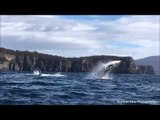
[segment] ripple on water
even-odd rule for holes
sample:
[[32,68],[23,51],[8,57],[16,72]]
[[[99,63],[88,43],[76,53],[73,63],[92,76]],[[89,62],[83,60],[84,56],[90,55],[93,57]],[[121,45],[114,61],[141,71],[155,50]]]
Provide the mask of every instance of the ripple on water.
[[[93,80],[91,79],[85,79],[87,73],[65,73],[66,77],[44,76],[36,76],[29,73],[5,72],[0,73],[0,104],[48,104],[59,105],[68,104],[72,105],[81,104],[98,104],[104,105],[102,104],[109,105],[120,104],[160,104],[160,95],[159,97],[160,90],[159,77],[150,75],[144,76],[146,75],[139,75],[119,74],[113,75],[113,79],[102,80],[98,79]],[[136,102],[134,103],[134,101],[138,101]],[[149,101],[153,101],[151,102],[149,103]]]

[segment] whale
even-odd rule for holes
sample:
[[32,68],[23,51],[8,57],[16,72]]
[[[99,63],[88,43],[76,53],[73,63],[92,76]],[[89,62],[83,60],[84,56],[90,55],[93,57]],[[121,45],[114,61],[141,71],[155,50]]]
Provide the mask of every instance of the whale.
[[115,60],[113,61],[109,61],[106,63],[98,63],[98,64],[91,72],[87,77],[87,79],[100,79],[107,78],[105,76],[107,75],[108,76],[113,69],[114,68],[118,66],[121,61],[119,60]]
[[112,61],[108,63],[106,64],[108,65],[104,65],[104,69],[103,67],[102,72],[101,70],[99,74],[100,78],[101,78],[106,75],[106,74],[111,72],[113,69],[114,68],[118,66],[121,61],[119,60],[115,61]]

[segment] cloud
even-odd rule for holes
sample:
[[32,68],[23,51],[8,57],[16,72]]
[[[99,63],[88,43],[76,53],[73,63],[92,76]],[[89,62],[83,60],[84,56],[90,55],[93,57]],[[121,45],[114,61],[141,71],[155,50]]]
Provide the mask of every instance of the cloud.
[[84,30],[96,30],[96,28],[88,25],[80,24],[78,24],[71,29],[77,31]]
[[48,16],[28,15],[24,16],[1,16],[1,31],[2,45],[7,48],[25,50],[35,50],[47,53],[56,54],[66,56],[80,56],[100,54],[113,55],[117,55],[121,56],[122,55],[131,56],[135,58],[140,58],[159,54],[159,16],[123,16],[112,19],[113,15],[108,21],[109,16],[103,16],[103,20],[98,16],[89,17],[92,19],[84,19],[87,17],[81,16],[75,16],[75,19],[68,19],[67,16]]
[[[50,17],[45,17],[46,19],[42,21],[40,20],[37,21],[37,16],[31,16],[32,21],[27,17],[28,20],[25,19],[25,16],[21,17],[13,17],[15,18],[13,21],[12,17],[14,16],[8,16],[3,18],[3,15],[2,18],[2,37],[4,41],[9,43],[12,41],[12,37],[14,37],[14,41],[16,45],[17,44],[19,43],[24,44],[25,42],[26,48],[27,48],[34,45],[35,46],[31,48],[33,49],[38,47],[36,46],[40,46],[40,48],[44,49],[48,49],[48,47],[54,49],[72,49],[74,50],[79,49],[98,48],[98,44],[96,41],[92,41],[88,36],[87,38],[87,32],[82,32],[85,30],[90,30],[93,28],[88,25],[81,24],[77,24],[71,21],[65,21],[62,19],[54,18]],[[12,21],[8,21],[11,17]],[[49,20],[52,18],[53,22]],[[10,39],[6,38],[10,36]],[[76,32],[80,30],[81,32]],[[43,22],[45,21],[46,23]]]

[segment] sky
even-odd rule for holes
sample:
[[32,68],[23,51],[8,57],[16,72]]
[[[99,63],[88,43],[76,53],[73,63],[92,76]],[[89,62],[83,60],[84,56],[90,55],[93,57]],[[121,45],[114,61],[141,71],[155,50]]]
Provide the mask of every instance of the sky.
[[134,58],[134,59],[138,59],[150,56],[160,55],[159,51],[160,43],[160,16],[156,15],[137,15],[139,16],[131,15],[12,15],[6,16],[2,15],[0,16],[1,22],[0,21],[1,35],[1,46],[7,48],[15,50],[21,50],[36,51],[49,54],[67,57],[75,57],[97,55],[107,55],[126,56],[130,56]]

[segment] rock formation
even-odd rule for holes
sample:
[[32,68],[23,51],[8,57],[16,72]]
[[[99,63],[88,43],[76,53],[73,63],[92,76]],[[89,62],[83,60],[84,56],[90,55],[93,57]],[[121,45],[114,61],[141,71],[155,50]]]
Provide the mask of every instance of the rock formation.
[[0,48],[0,70],[4,70],[23,71],[31,71],[35,68],[39,68],[42,71],[64,72],[87,72],[92,70],[92,68],[100,62],[106,62],[114,60],[121,60],[121,63],[112,71],[115,73],[137,74],[154,74],[154,70],[152,66],[139,66],[135,65],[134,61],[132,57],[128,57],[108,56],[92,56],[86,57],[72,58],[68,58],[57,56],[48,55],[35,52],[21,51],[15,51],[2,48]]

